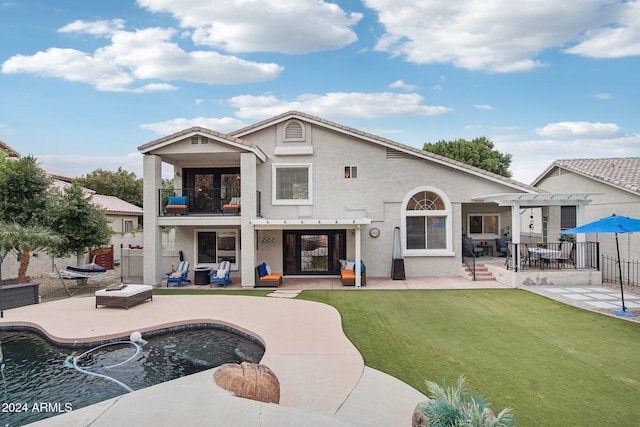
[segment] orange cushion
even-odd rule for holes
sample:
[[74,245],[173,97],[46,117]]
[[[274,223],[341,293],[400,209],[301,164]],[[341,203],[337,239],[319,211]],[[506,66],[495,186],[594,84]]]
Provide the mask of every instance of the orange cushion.
[[171,209],[182,209],[186,208],[186,205],[166,205],[166,208]]
[[224,207],[222,208],[234,208],[239,209],[241,205],[239,204],[226,204],[222,206]]
[[355,272],[351,270],[341,270],[341,277],[346,279],[355,278]]
[[281,274],[273,273],[274,274],[267,275],[260,277],[260,280],[279,280],[282,276]]

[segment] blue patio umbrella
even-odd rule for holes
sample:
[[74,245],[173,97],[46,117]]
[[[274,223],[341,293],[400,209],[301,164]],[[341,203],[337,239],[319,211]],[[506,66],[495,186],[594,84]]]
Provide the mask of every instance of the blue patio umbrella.
[[561,234],[598,233],[602,233],[615,234],[616,243],[617,259],[621,293],[622,305],[622,311],[613,311],[614,314],[627,317],[636,317],[635,313],[628,313],[624,301],[623,283],[618,240],[618,234],[623,234],[627,233],[640,232],[640,219],[638,219],[622,216],[618,216],[614,215],[564,231]]

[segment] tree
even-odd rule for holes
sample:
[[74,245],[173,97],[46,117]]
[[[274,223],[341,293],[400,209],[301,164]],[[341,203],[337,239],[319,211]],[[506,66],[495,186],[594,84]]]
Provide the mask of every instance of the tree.
[[424,143],[423,150],[459,161],[506,177],[513,176],[509,170],[512,158],[512,154],[502,153],[495,149],[492,141],[485,137],[479,137],[469,141],[463,139],[459,139],[455,141],[446,141],[442,140],[435,143]]
[[65,188],[63,193],[52,203],[49,213],[52,229],[65,237],[66,241],[64,245],[58,245],[51,251],[54,256],[63,257],[71,255],[76,255],[79,265],[81,256],[88,251],[108,244],[112,234],[105,211],[91,202],[91,196],[84,193],[83,189],[78,183],[74,184]]
[[17,159],[9,159],[4,156],[0,156],[0,221],[15,222],[23,226],[28,225],[44,224],[44,217],[49,197],[49,190],[52,181],[43,170],[38,166],[34,157],[28,156]]
[[46,226],[34,225],[22,225],[15,222],[8,223],[4,222],[0,222],[0,254],[4,258],[8,252],[14,252],[19,262],[18,278],[17,283],[24,283],[32,252],[50,248],[54,246],[64,244],[65,239]]
[[120,166],[116,172],[108,171],[102,169],[98,169],[86,175],[85,177],[77,178],[76,182],[82,186],[95,191],[99,194],[104,195],[114,196],[140,207],[143,207],[143,180],[136,177],[135,173],[125,171]]

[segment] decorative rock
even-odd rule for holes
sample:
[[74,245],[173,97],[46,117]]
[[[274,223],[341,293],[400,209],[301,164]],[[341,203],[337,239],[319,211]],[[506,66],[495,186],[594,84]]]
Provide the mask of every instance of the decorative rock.
[[280,395],[280,389],[279,382],[276,376],[267,366],[253,363],[243,362],[240,365],[232,363],[221,365],[215,372],[213,376],[216,383],[220,387],[232,392],[235,396],[268,403],[279,403]]
[[412,419],[412,427],[429,427],[430,423],[426,416],[425,416],[421,410],[421,408],[430,405],[431,401],[429,399],[419,403],[415,407]]

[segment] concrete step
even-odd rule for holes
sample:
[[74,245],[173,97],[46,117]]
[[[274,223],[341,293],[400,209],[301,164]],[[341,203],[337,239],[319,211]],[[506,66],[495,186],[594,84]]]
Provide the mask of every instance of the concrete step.
[[[476,281],[489,281],[496,280],[492,273],[488,271],[487,267],[483,264],[476,264]],[[467,277],[469,280],[473,280],[473,275],[471,271],[466,264],[462,264]]]

